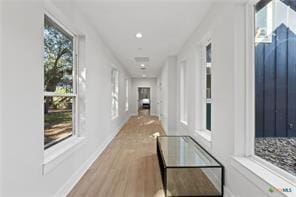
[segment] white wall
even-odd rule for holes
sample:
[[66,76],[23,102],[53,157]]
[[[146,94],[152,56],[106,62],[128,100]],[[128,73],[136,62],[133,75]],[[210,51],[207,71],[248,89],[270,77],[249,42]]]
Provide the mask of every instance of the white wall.
[[160,119],[165,130],[167,134],[174,134],[174,133],[177,129],[177,102],[177,87],[177,83],[176,79],[177,75],[177,60],[176,56],[169,56],[165,61],[159,77],[158,78],[159,83],[157,87],[159,92],[158,97],[158,101],[160,105]]
[[[218,159],[222,162],[225,168],[225,179],[226,183],[225,187],[226,191],[225,195],[228,196],[250,197],[248,196],[259,197],[268,196],[267,188],[261,188],[251,179],[240,174],[231,164],[232,158],[235,154],[235,137],[237,133],[236,120],[243,122],[243,117],[236,114],[237,109],[235,104],[237,92],[235,92],[238,76],[235,76],[236,70],[240,67],[244,67],[245,57],[244,46],[245,48],[245,8],[243,5],[227,3],[216,3],[200,25],[188,40],[178,55],[177,88],[178,99],[177,104],[178,108],[177,110],[178,134],[187,134],[191,135]],[[201,45],[209,35],[212,41],[212,138],[211,143],[207,143],[203,138],[196,134],[196,131],[204,129],[203,106],[204,104],[202,87],[205,85],[203,80],[202,71]],[[187,64],[188,103],[191,105],[188,108],[188,125],[184,125],[180,120],[180,63],[185,60]],[[243,148],[243,143],[239,145]],[[243,90],[244,86],[239,88]],[[239,113],[245,113],[243,110]]]
[[130,103],[131,111],[132,114],[137,115],[138,113],[138,87],[150,87],[151,107],[151,112],[150,110],[151,115],[158,115],[157,112],[157,83],[156,78],[132,78],[131,91],[131,99]]
[[[47,174],[42,175],[42,166],[44,159],[43,140],[43,17],[45,5],[43,1],[27,2],[18,1],[8,2],[1,3],[0,15],[2,19],[1,24],[1,66],[0,87],[1,139],[1,169],[0,173],[1,189],[0,196],[44,197],[55,195],[58,191],[63,192],[67,190],[84,169],[88,163],[94,159],[128,118],[130,114],[125,112],[124,79],[129,77],[103,43],[96,32],[88,23],[80,13],[75,4],[62,3],[56,4],[58,8],[80,33],[84,34],[85,38],[84,48],[85,60],[84,65],[80,65],[80,72],[86,72],[86,77],[82,82],[84,87],[81,99],[80,107],[85,109],[85,120],[81,120],[85,125],[80,132],[85,138],[82,144],[78,147],[51,171]],[[118,67],[120,73],[119,86],[119,118],[111,120],[111,65]],[[82,77],[85,73],[80,73]]]

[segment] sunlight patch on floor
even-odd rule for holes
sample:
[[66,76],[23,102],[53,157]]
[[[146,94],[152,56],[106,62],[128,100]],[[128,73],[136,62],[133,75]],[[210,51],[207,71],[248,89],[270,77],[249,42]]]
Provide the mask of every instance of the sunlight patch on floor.
[[160,134],[159,132],[158,132],[153,133],[150,137],[156,138],[161,135]]
[[165,195],[164,194],[164,190],[162,189],[160,190],[159,190],[152,196],[155,197],[164,197]]
[[155,123],[155,120],[151,120],[145,123],[143,124],[145,125],[149,125]]

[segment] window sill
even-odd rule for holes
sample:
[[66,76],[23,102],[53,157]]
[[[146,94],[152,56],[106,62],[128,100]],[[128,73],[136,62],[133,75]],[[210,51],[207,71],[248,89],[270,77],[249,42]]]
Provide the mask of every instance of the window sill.
[[188,126],[188,123],[186,121],[182,120],[180,121],[184,126]]
[[74,136],[51,147],[44,151],[43,173],[43,175],[44,175],[48,173],[61,163],[64,160],[72,153],[81,145],[85,138],[83,137],[76,137]]
[[197,130],[195,133],[196,138],[200,140],[203,144],[210,148],[211,148],[212,145],[211,132],[207,130]]
[[114,120],[118,118],[118,115],[113,117],[112,116],[111,120]]
[[295,196],[296,190],[296,186],[292,181],[288,180],[279,174],[268,168],[262,164],[258,162],[252,157],[233,157],[231,163],[234,168],[249,180],[251,181],[260,188],[269,196],[285,196],[290,197]]

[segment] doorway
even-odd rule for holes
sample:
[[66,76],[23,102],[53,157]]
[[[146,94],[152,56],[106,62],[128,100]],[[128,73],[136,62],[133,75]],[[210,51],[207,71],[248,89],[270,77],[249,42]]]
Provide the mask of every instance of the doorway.
[[150,94],[150,87],[138,87],[138,115],[141,116],[150,116],[151,103]]

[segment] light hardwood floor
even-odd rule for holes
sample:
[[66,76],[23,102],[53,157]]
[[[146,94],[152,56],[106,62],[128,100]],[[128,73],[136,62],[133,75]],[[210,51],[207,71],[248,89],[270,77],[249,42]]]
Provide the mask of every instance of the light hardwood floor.
[[129,120],[105,150],[98,158],[70,193],[68,197],[151,197],[162,197],[164,196],[156,150],[156,141],[154,135],[159,134],[163,135],[163,130],[160,123],[156,117],[150,116],[135,116]]
[[[164,197],[164,194],[156,151],[156,135],[165,135],[162,127],[157,117],[149,116],[134,116],[129,120],[100,156],[98,158],[70,193],[68,197]],[[217,194],[217,191],[204,174],[198,170],[187,169],[171,173],[172,178],[168,185],[171,189],[169,193],[183,195],[188,192],[192,194],[204,194],[208,192]]]

